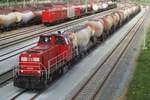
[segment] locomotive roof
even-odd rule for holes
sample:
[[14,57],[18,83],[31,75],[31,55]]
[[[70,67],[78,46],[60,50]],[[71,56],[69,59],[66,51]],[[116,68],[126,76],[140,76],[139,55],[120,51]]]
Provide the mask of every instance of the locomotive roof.
[[58,8],[46,9],[44,10],[49,11],[53,11],[62,10],[66,10],[68,8],[64,7],[60,7]]
[[47,45],[43,45],[41,46],[37,46],[28,50],[23,53],[25,54],[41,54],[45,51],[49,49],[49,46]]
[[[28,50],[23,53],[24,54],[41,54],[46,51],[50,49],[53,49],[55,47],[52,45],[48,45],[44,44],[42,45],[38,45],[35,47]],[[44,37],[57,36],[63,37],[65,35],[57,34],[42,34],[44,35],[40,35],[40,37]]]
[[53,35],[54,36],[63,36],[61,37],[65,36],[61,34],[49,33],[51,34],[44,34],[40,35],[40,37],[44,36],[42,37],[46,36],[44,37],[49,37]]

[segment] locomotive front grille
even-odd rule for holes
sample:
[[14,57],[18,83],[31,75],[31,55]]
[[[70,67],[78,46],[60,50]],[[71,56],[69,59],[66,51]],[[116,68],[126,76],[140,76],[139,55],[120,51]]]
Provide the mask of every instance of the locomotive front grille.
[[42,78],[41,80],[39,76],[37,77],[30,75],[20,75],[16,77],[15,77],[14,81],[14,85],[21,88],[32,89],[40,89],[44,87],[45,85],[44,86],[44,81]]

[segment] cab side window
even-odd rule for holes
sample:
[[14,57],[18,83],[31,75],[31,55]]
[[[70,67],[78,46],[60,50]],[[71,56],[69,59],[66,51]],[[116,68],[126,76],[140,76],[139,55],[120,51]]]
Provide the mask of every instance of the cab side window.
[[65,44],[65,40],[61,37],[56,37],[56,44]]
[[44,36],[40,37],[39,43],[40,42],[45,43],[49,43],[50,41],[49,37],[45,37]]

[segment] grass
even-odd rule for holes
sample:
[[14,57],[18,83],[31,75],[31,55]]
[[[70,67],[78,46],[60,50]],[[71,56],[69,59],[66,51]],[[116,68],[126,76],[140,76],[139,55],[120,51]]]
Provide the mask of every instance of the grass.
[[147,49],[145,50],[141,49],[141,52],[137,61],[137,66],[132,80],[129,86],[128,92],[127,95],[127,100],[150,100],[150,27],[147,35]]
[[131,2],[144,5],[147,4],[145,5],[150,5],[150,0],[130,0]]

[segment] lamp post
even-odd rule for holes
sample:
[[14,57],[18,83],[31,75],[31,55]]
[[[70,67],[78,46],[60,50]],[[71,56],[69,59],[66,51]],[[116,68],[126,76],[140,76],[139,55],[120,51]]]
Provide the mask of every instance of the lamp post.
[[23,3],[24,8],[26,5],[26,1],[24,0]]
[[7,8],[9,5],[9,0],[7,0]]
[[146,45],[146,41],[147,31],[147,20],[148,14],[148,10],[146,6],[146,0],[145,1],[145,13],[146,11],[144,18],[144,23],[143,27],[144,25],[143,29],[144,35],[144,40],[143,49],[147,49]]
[[88,10],[88,0],[85,1],[86,7],[86,14]]

